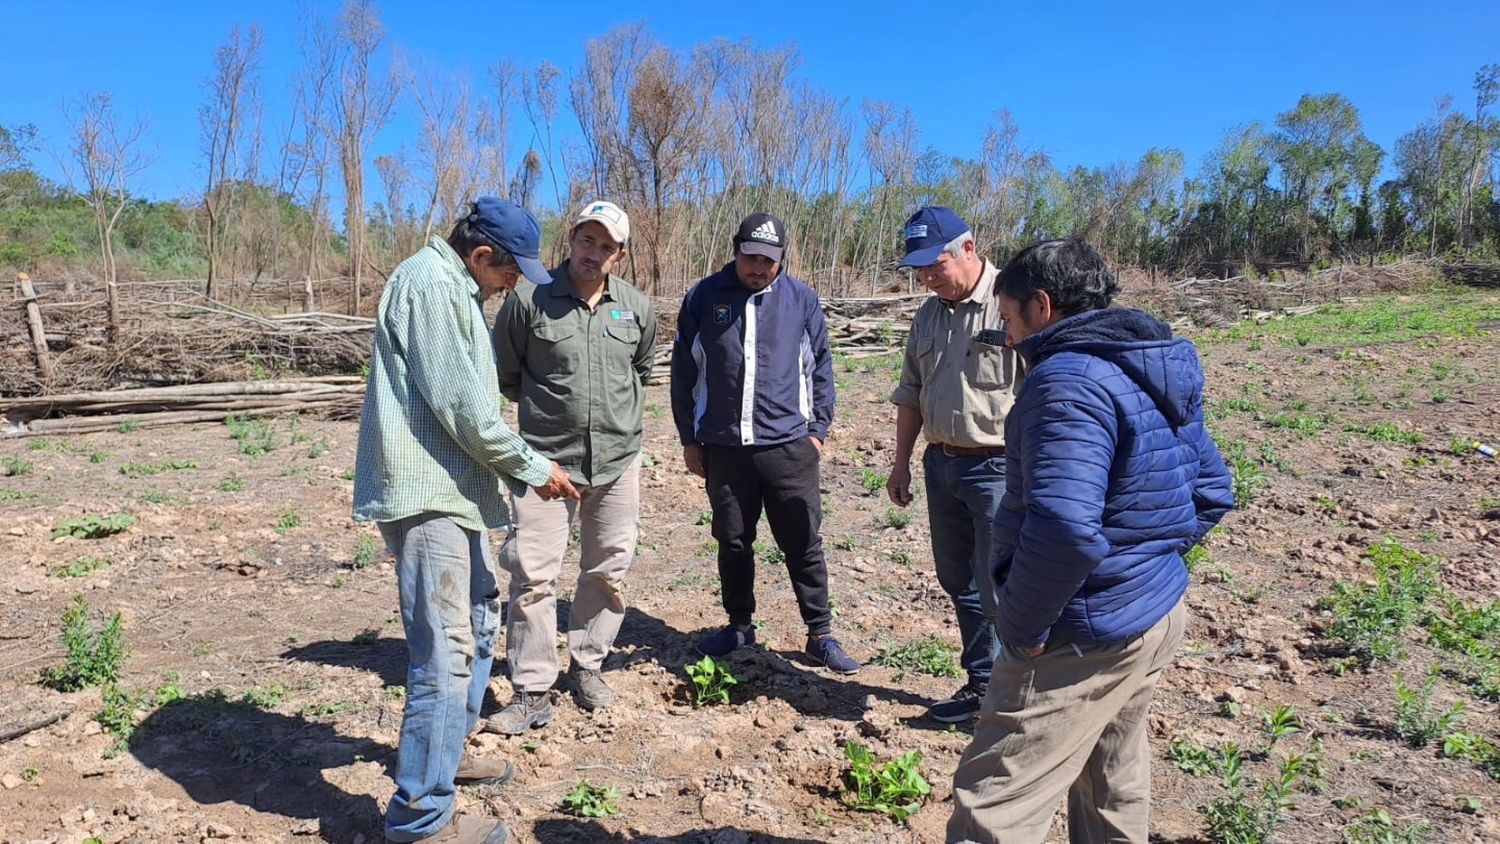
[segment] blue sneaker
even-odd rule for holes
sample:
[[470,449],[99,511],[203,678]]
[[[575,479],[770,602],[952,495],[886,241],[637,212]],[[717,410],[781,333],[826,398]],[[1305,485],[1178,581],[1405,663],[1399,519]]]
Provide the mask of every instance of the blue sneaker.
[[860,671],[861,665],[848,655],[837,640],[830,635],[809,637],[806,648],[806,655],[816,663],[822,665],[839,674],[851,675]]
[[741,627],[732,623],[723,628],[702,638],[696,645],[696,649],[699,653],[709,656],[724,656],[741,647],[755,645],[755,628],[751,626]]

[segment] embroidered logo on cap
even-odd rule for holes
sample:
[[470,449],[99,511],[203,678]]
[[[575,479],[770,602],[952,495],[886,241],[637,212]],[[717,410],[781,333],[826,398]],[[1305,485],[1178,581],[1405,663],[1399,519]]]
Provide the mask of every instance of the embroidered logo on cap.
[[776,233],[773,223],[769,220],[767,220],[752,231],[749,236],[754,239],[768,242],[774,244],[779,244],[780,240]]

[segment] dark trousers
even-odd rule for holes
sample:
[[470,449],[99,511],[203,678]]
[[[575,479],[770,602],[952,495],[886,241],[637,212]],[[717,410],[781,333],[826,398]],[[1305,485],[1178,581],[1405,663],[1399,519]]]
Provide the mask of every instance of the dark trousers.
[[754,594],[755,565],[754,548],[757,527],[763,508],[776,543],[783,554],[801,614],[811,636],[824,635],[831,630],[827,570],[822,546],[819,456],[815,445],[807,437],[775,446],[703,446],[706,487],[712,510],[712,533],[718,544],[718,564],[723,605],[732,624],[750,625],[756,606]]
[[1000,646],[995,629],[996,601],[991,552],[993,527],[1005,489],[1005,457],[949,457],[938,447],[928,447],[923,459],[931,537],[936,573],[941,586],[953,602],[962,641],[961,664],[973,684],[983,687],[989,683],[993,663]]

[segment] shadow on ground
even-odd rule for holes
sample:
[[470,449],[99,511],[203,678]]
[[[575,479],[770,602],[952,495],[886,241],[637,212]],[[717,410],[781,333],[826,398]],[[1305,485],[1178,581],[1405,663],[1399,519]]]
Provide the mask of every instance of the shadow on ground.
[[566,844],[590,842],[613,842],[628,841],[640,844],[821,844],[816,839],[787,837],[727,828],[697,830],[669,836],[656,836],[634,830],[629,833],[611,833],[598,821],[549,819],[536,822],[531,833],[540,844]]
[[369,840],[379,840],[382,816],[374,797],[348,793],[326,781],[325,771],[362,761],[377,761],[389,767],[395,760],[395,749],[366,739],[340,735],[333,725],[265,710],[248,703],[229,700],[220,694],[203,694],[159,708],[135,729],[129,751],[144,765],[158,771],[180,785],[195,802],[203,806],[231,802],[259,811],[312,822],[304,825],[306,835],[316,834],[326,841],[347,842],[362,834]]

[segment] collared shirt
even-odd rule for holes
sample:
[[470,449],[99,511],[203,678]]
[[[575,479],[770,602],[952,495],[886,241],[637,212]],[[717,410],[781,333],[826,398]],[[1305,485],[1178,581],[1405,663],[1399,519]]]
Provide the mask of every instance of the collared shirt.
[[469,530],[506,526],[510,518],[499,488],[500,476],[515,489],[546,484],[552,465],[503,422],[495,366],[476,284],[460,258],[444,240],[434,237],[424,249],[402,262],[390,278],[379,305],[370,370],[359,435],[355,474],[354,517],[362,521],[390,522],[422,513],[442,513]]
[[917,311],[908,338],[902,375],[890,401],[917,410],[922,416],[924,434],[929,443],[967,448],[1003,446],[1005,417],[1013,403],[1020,370],[1015,352],[1004,345],[1005,333],[999,306],[993,294],[999,269],[986,259],[978,283],[966,299],[950,304],[933,295]]
[[576,485],[599,486],[616,480],[640,451],[645,383],[653,367],[658,323],[649,298],[619,278],[610,275],[597,305],[592,307],[575,290],[565,262],[552,272],[553,284],[541,288],[524,281],[502,306],[493,333],[500,392],[517,403],[520,434],[530,445],[562,466]]

